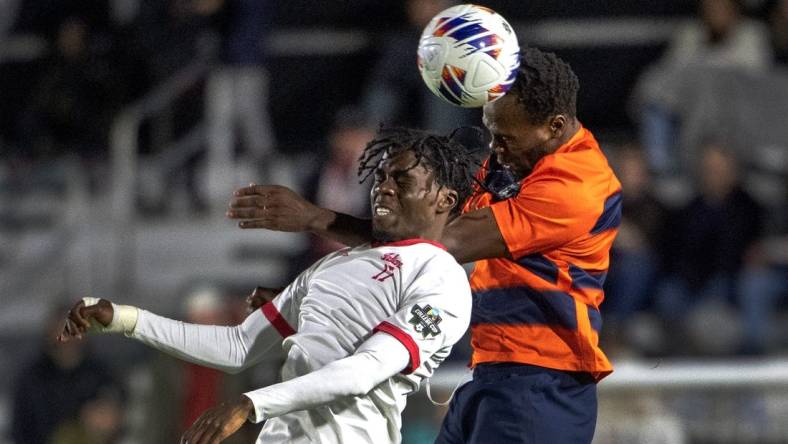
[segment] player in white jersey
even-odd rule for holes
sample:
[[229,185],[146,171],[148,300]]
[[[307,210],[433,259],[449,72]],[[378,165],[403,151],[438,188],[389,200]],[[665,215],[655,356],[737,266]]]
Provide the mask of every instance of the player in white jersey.
[[182,443],[216,443],[235,432],[247,418],[255,422],[266,421],[257,442],[276,443],[307,442],[380,443],[400,441],[400,420],[405,401],[448,355],[468,326],[471,306],[470,289],[463,269],[436,240],[471,192],[473,162],[464,148],[449,138],[403,129],[387,130],[366,146],[359,173],[375,174],[371,197],[375,243],[346,249],[327,255],[301,274],[272,301],[250,315],[240,326],[228,327],[195,325],[167,319],[136,307],[117,305],[103,299],[86,298],[71,309],[61,339],[80,338],[85,331],[118,332],[185,360],[234,373],[253,365],[265,366],[269,384],[206,411],[184,435]]

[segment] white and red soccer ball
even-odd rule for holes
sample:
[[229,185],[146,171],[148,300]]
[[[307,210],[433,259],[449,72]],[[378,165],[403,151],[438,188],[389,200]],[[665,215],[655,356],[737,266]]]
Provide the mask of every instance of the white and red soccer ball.
[[516,35],[507,21],[493,10],[479,5],[465,4],[449,8],[436,15],[425,28],[421,36],[417,54],[418,67],[424,82],[435,95],[454,105],[468,108],[479,107],[500,97],[510,88],[515,79],[519,65],[519,47]]

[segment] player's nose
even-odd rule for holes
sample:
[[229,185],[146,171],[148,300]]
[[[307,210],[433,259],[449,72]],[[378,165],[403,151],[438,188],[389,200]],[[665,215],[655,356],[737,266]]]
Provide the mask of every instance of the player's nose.
[[373,190],[373,194],[392,195],[395,193],[394,179],[390,178],[386,178],[386,179],[378,183]]

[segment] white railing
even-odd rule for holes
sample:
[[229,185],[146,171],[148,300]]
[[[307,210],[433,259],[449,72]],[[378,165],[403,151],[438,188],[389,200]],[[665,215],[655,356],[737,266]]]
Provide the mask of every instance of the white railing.
[[[680,361],[657,360],[651,361],[624,361],[614,364],[615,371],[599,383],[600,393],[634,389],[651,389],[670,390],[722,388],[731,389],[778,387],[788,388],[788,359],[753,359],[751,360],[733,360],[706,362],[694,360]],[[443,365],[431,379],[431,386],[436,389],[451,390],[463,379],[470,379],[471,370],[461,365]]]
[[642,389],[676,390],[695,389],[712,389],[716,388],[733,389],[788,387],[788,359],[761,359],[712,362],[689,361],[679,362],[666,362],[656,361],[652,362],[626,361],[615,366],[615,372],[599,384],[600,392],[627,390],[631,388]]
[[114,263],[110,268],[114,275],[111,281],[120,289],[129,289],[135,279],[134,245],[135,201],[137,190],[139,142],[139,130],[144,121],[164,111],[183,94],[204,78],[210,69],[213,51],[205,51],[198,58],[144,97],[121,111],[114,120],[110,133],[110,148],[112,183],[111,188],[113,229],[115,238],[113,259]]
[[[788,375],[788,359],[766,358],[762,359],[735,359],[711,361],[693,360],[658,360],[644,361],[630,360],[614,363],[615,371],[598,385],[599,413],[595,444],[612,443],[641,444],[649,443],[680,444],[699,442],[740,444],[759,443],[788,443]],[[430,382],[433,398],[443,402],[459,382],[470,379],[470,370],[463,365],[441,366]],[[426,403],[421,392],[413,402]]]

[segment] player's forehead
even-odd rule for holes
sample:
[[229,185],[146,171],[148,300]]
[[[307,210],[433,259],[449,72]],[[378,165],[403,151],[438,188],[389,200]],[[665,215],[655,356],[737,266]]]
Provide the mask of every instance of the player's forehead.
[[416,177],[417,176],[429,176],[429,169],[425,166],[423,161],[418,161],[418,157],[414,151],[410,149],[401,149],[399,150],[387,150],[382,156],[377,168],[378,173],[385,173],[389,175],[403,175]]
[[503,98],[487,104],[483,108],[483,114],[482,119],[485,126],[491,133],[502,135],[507,135],[513,132],[517,122],[517,118],[521,116],[521,112],[516,105],[515,101],[505,95]]
[[497,136],[512,137],[518,136],[531,131],[544,124],[536,124],[515,97],[511,96],[504,96],[504,97],[488,104],[484,106],[482,119],[485,126],[492,134]]

